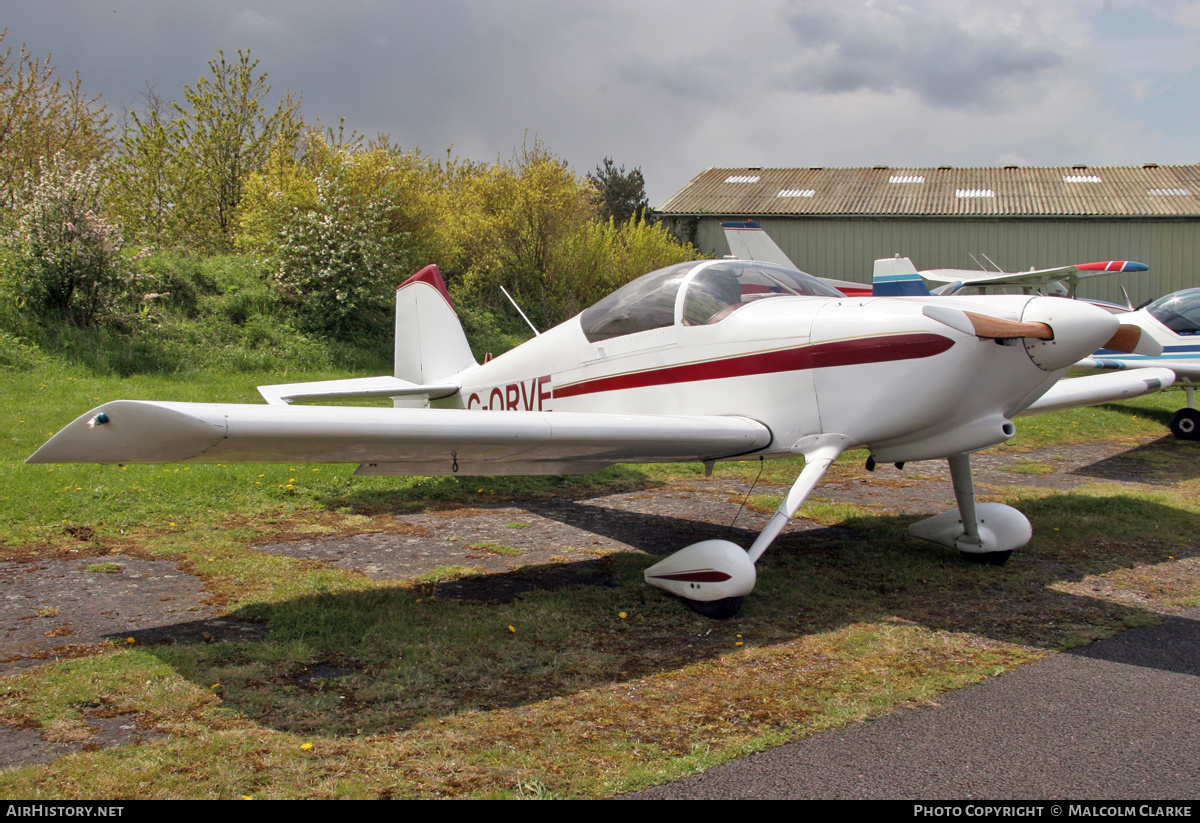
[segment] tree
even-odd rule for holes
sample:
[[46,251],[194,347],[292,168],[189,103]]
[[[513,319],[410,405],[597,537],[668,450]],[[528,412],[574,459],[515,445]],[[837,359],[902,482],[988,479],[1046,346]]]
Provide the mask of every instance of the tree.
[[[49,55],[44,59],[34,58],[23,44],[15,56],[10,46],[0,53],[0,208],[11,208],[24,181],[38,176],[40,161],[60,153],[77,163],[85,165],[103,158],[111,148],[109,116],[98,95],[91,98],[83,92],[78,74],[64,86]],[[6,28],[0,35],[1,46],[7,34]]]
[[302,132],[298,98],[287,93],[270,114],[264,101],[272,89],[248,52],[239,50],[237,62],[226,61],[223,51],[209,64],[210,75],[183,89],[184,103],[172,102],[173,118],[148,95],[149,108],[144,114],[132,113],[120,146],[117,174],[122,212],[138,230],[161,242],[185,243],[198,250],[225,252],[232,250],[236,214],[248,175],[263,168],[273,150],[281,146],[294,147]]
[[12,240],[21,262],[19,288],[31,308],[41,315],[82,326],[92,325],[108,314],[130,281],[121,256],[122,240],[119,227],[104,218],[101,180],[97,163],[79,166],[59,151],[51,160],[42,159],[36,179],[32,175],[18,191],[16,205],[18,220]]
[[638,214],[649,215],[649,204],[645,191],[644,179],[640,167],[626,173],[624,165],[617,169],[613,160],[607,156],[601,165],[597,166],[595,172],[587,174],[587,179],[597,190],[597,204],[602,220],[612,219],[619,225],[624,224]]
[[119,161],[112,165],[113,210],[118,213],[126,230],[145,241],[157,245],[166,244],[174,230],[175,200],[180,184],[180,168],[177,161],[179,139],[168,111],[161,99],[151,88],[146,91],[146,109],[141,113],[129,111],[124,132],[119,142]]
[[697,257],[694,247],[680,244],[659,225],[649,223],[639,210],[624,222],[598,218],[595,183],[575,175],[565,162],[536,140],[519,148],[508,165],[468,166],[446,176],[448,256],[444,271],[466,324],[485,312],[500,320],[501,332],[508,333],[506,318],[521,324],[500,290],[501,284],[514,297],[538,328],[547,328],[566,319],[635,277],[665,265]]
[[508,164],[470,167],[461,175],[452,175],[449,181],[447,234],[454,252],[448,266],[450,275],[463,274],[458,290],[472,306],[508,312],[510,308],[499,287],[503,286],[519,301],[535,323],[544,326],[562,319],[553,303],[553,281],[560,275],[554,264],[557,247],[583,225],[596,218],[591,186],[572,172],[567,164],[536,139],[532,145],[525,143]]
[[[316,168],[288,167],[285,160],[272,161],[265,173],[252,175],[239,219],[239,245],[262,252],[273,246],[271,260],[279,286],[307,328],[345,338],[388,328],[396,285],[426,262],[438,188],[437,166],[418,152],[405,152],[382,141],[363,149],[357,142],[345,147],[311,145],[307,158]],[[315,170],[315,178],[305,176]]]

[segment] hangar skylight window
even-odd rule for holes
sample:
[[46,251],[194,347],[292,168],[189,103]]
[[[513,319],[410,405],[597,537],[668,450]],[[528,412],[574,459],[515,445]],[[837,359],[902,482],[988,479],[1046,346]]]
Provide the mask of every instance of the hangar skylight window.
[[925,179],[924,176],[918,175],[911,175],[907,176],[891,176],[888,181],[893,184],[924,183]]
[[760,176],[754,175],[734,175],[727,178],[724,182],[729,183],[756,183],[760,181]]
[[786,189],[780,191],[777,195],[777,197],[813,197],[815,194],[815,190],[809,189],[800,190],[796,189]]
[[1147,193],[1151,196],[1190,196],[1190,190],[1183,188],[1162,188],[1160,189],[1149,189]]
[[1098,183],[1102,182],[1101,177],[1094,175],[1063,175],[1063,181],[1067,183]]
[[956,192],[956,197],[961,198],[994,198],[995,194],[994,190],[988,189],[958,189]]

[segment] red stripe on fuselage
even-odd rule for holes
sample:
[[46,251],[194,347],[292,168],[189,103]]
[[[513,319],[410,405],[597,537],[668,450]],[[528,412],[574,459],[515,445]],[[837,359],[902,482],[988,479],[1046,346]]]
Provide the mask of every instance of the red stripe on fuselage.
[[942,353],[950,348],[954,340],[928,332],[846,340],[655,369],[594,379],[554,389],[553,397],[564,398],[600,392],[717,379],[830,367],[923,358]]

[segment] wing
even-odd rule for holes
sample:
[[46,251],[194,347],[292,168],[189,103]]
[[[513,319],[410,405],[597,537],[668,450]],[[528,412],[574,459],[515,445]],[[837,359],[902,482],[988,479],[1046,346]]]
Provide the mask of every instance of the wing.
[[1069,280],[1076,276],[1078,270],[1073,266],[1014,273],[975,271],[977,270],[945,269],[919,271],[921,277],[931,282],[948,283],[960,282],[969,286],[997,285],[1034,286],[1056,281]]
[[1036,401],[1018,415],[1023,416],[1094,405],[1125,399],[1168,388],[1175,382],[1176,374],[1167,368],[1147,368],[1128,373],[1104,374],[1060,380]]
[[1155,367],[1165,368],[1174,372],[1178,378],[1193,381],[1200,381],[1200,351],[1193,350],[1191,354],[1178,350],[1188,348],[1167,346],[1162,355],[1157,357],[1130,357],[1094,356],[1075,363],[1076,368],[1111,371],[1138,370]]
[[768,427],[742,417],[629,415],[553,412],[495,412],[463,410],[181,403],[124,400],[107,403],[79,417],[47,441],[27,462],[39,463],[286,462],[358,462],[361,474],[535,474],[588,472],[619,462],[664,462],[721,459],[765,448],[772,440]]
[[1115,273],[1147,271],[1149,266],[1132,261],[1104,261],[1014,273],[953,269],[941,269],[921,271],[920,275],[930,282],[951,283],[960,282],[969,286],[1018,286],[1031,288],[1059,281],[1067,282],[1072,292],[1080,279]]

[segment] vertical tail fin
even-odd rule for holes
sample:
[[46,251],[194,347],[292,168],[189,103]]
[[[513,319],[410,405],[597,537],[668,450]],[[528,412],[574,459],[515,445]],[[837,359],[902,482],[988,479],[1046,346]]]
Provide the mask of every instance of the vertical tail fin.
[[774,263],[795,268],[794,264],[759,224],[751,220],[741,222],[725,222],[721,224],[731,251],[735,258]]
[[930,296],[930,292],[909,258],[898,256],[876,260],[874,264],[873,277],[873,296]]
[[395,342],[395,377],[423,386],[443,380],[469,367],[477,365],[439,269],[434,265],[428,265],[399,286],[396,293]]

